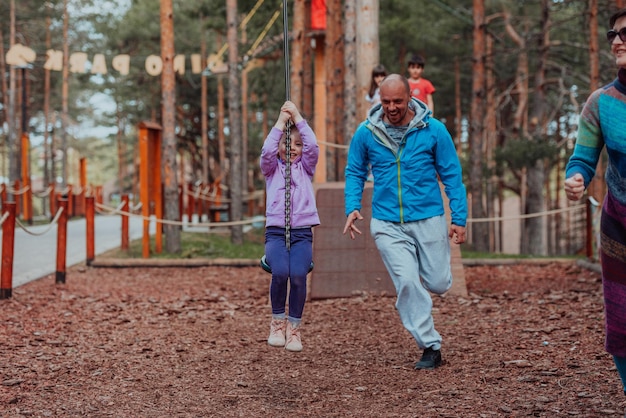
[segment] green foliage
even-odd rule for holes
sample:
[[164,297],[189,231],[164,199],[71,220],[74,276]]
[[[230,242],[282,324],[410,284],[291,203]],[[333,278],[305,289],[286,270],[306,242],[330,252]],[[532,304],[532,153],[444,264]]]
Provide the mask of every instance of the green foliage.
[[533,166],[535,162],[541,159],[555,159],[558,155],[558,148],[553,142],[542,140],[523,141],[519,140],[507,141],[505,145],[495,150],[495,156],[496,164],[501,167],[507,166],[511,169],[516,170]]
[[[181,247],[182,249],[180,254],[174,254],[166,253],[165,248],[161,254],[154,253],[155,243],[152,235],[150,243],[151,252],[150,257],[155,259],[206,258],[212,259],[216,258],[243,259],[259,259],[264,253],[264,229],[253,229],[244,234],[244,243],[240,245],[231,244],[230,233],[213,233],[191,232],[185,231],[181,232]],[[131,241],[129,251],[123,251],[119,249],[112,250],[102,255],[102,257],[115,258],[141,258],[143,249],[142,244],[142,239]]]

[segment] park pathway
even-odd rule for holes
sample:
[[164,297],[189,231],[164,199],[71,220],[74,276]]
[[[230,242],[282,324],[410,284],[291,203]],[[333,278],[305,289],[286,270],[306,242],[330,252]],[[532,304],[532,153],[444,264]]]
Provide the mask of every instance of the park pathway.
[[[32,226],[26,226],[27,232],[16,224],[15,233],[13,275],[13,288],[56,272],[57,228],[56,222],[53,226],[49,224]],[[121,247],[121,215],[96,215],[95,220],[95,251],[96,255]],[[67,246],[66,263],[67,267],[86,261],[86,221],[84,217],[68,221],[67,230]],[[142,217],[130,217],[129,222],[129,240],[141,238],[143,232]],[[151,228],[154,229],[154,222],[151,222]]]

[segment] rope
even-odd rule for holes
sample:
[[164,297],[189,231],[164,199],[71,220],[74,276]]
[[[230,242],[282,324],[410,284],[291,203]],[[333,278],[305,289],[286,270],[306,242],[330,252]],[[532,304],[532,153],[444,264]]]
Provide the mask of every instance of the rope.
[[525,219],[544,216],[560,213],[581,209],[586,207],[585,203],[580,205],[572,206],[567,208],[550,210],[548,211],[513,216],[503,217],[481,218],[467,219],[467,223],[471,223],[488,222],[495,221],[514,220]]
[[[290,154],[291,150],[290,135],[291,126],[288,120],[285,131],[286,136],[285,140],[286,152],[285,183],[285,237],[286,247],[289,252],[290,249],[290,234],[291,212],[291,167]],[[285,88],[286,100],[290,100],[290,78],[289,43],[287,1],[283,0],[283,48],[284,58],[285,80]]]
[[20,195],[26,193],[29,189],[30,191],[30,186],[25,186],[20,189],[17,190],[10,187],[7,187],[7,192],[14,195]]
[[9,216],[9,212],[5,212],[2,217],[1,219],[0,217],[0,225],[2,225],[6,220]]
[[[254,7],[251,10],[242,20],[239,25],[239,29],[243,29],[247,23],[251,19],[263,2],[265,0],[258,0]],[[218,52],[217,51],[217,55],[218,61],[222,57],[228,48],[228,43],[224,43]]]
[[50,223],[46,229],[40,232],[34,232],[30,230],[25,226],[16,218],[15,221],[17,225],[21,228],[27,233],[34,236],[40,236],[45,234],[46,233],[57,223],[60,216],[63,211],[63,207],[60,207],[57,211],[57,212],[54,218]]
[[280,15],[280,7],[273,15],[268,22],[264,28],[258,36],[255,41],[251,46],[246,54],[246,57],[250,57],[265,37],[271,27]]
[[34,195],[37,197],[43,198],[48,196],[52,190],[52,188],[53,187],[49,186],[48,187],[45,191],[38,193],[40,192],[34,192]]
[[330,147],[342,149],[349,149],[349,145],[347,145],[332,143],[321,140],[318,139],[318,144],[322,144],[327,146]]
[[[96,210],[100,213],[125,215],[129,217],[140,218],[146,221],[154,221],[163,224],[181,226],[188,226],[187,222],[168,220],[156,218],[154,215],[147,217],[142,215],[138,215],[130,212],[120,210],[116,208],[112,208],[96,202]],[[234,226],[250,224],[261,222],[265,220],[265,217],[256,217],[256,218],[247,220],[227,222],[194,223],[193,227],[207,227],[207,228],[219,226]]]

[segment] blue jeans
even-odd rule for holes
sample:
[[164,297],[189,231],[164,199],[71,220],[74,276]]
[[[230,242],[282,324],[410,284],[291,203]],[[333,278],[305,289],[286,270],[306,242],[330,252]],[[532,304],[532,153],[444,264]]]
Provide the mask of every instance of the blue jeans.
[[404,326],[415,339],[420,349],[430,348],[440,350],[442,337],[435,329],[432,314],[432,300],[429,292],[443,295],[452,285],[450,258],[450,248],[446,218],[442,215],[418,221],[405,223],[396,223],[372,219],[370,225],[370,231],[396,290],[396,308]]
[[265,254],[267,262],[273,271],[270,286],[270,296],[273,316],[285,314],[288,288],[289,283],[289,319],[301,320],[307,294],[307,276],[312,260],[312,228],[299,228],[290,230],[290,251],[286,249],[285,229],[278,227],[267,227],[265,234]]

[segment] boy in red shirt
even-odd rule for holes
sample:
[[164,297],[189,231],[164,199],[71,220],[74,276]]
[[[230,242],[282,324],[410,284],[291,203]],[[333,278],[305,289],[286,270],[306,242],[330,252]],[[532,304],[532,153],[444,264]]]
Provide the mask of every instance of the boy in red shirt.
[[413,55],[408,63],[408,71],[409,75],[408,79],[412,97],[416,98],[426,104],[430,110],[434,113],[434,103],[432,95],[436,90],[430,81],[422,77],[424,69],[425,62],[422,56],[417,55]]

